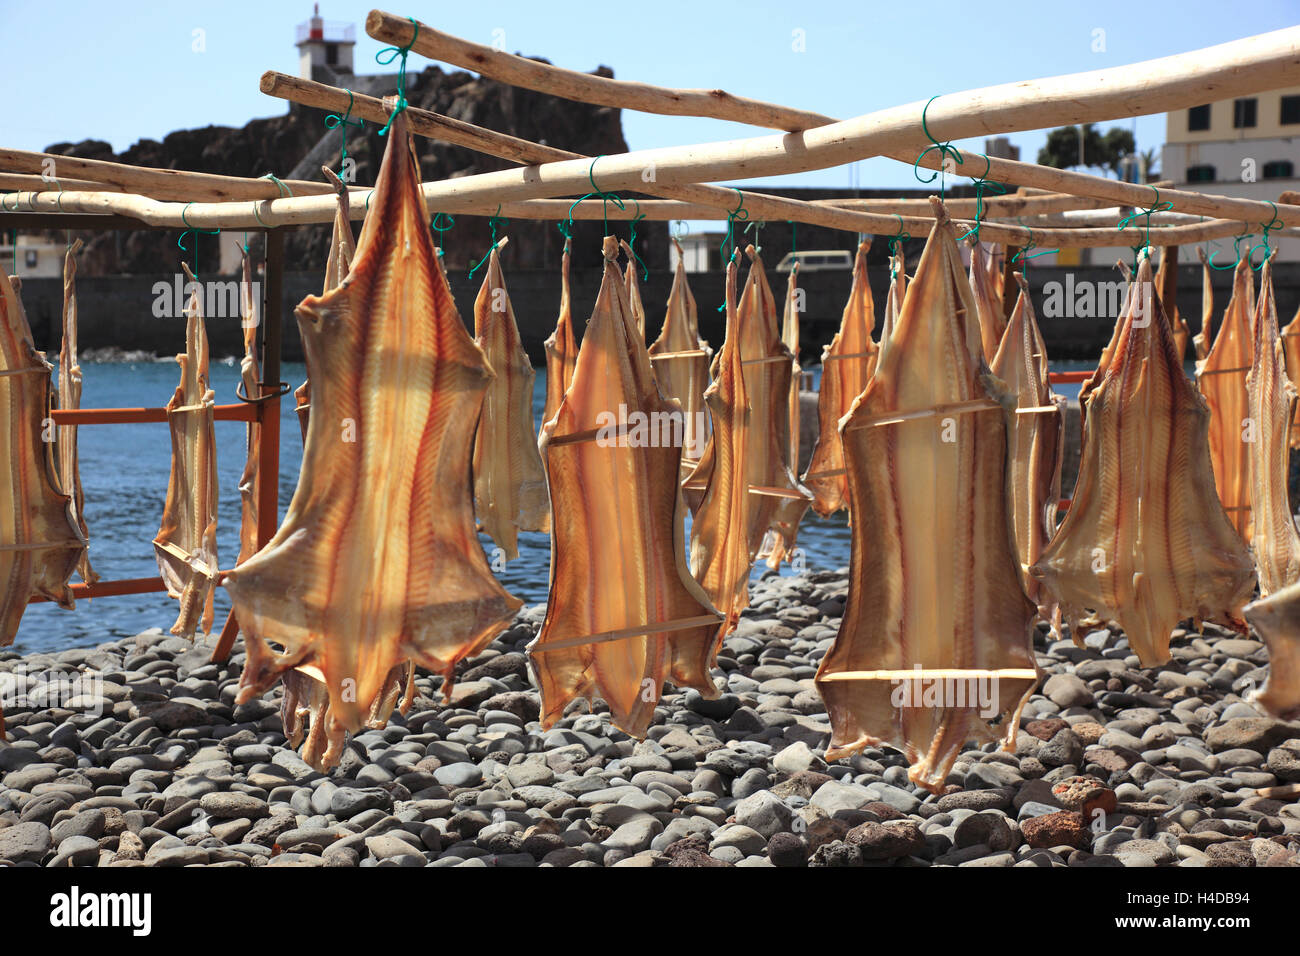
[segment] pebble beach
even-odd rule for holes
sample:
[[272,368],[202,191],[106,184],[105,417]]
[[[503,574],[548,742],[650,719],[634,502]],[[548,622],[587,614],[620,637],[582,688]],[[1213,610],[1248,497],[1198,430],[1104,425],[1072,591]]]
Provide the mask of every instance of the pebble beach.
[[[1034,652],[1047,676],[1025,709],[1014,752],[970,746],[960,756],[940,796],[911,785],[903,755],[886,747],[827,764],[828,718],[812,679],[838,628],[847,588],[847,570],[766,577],[753,585],[753,602],[719,655],[720,700],[669,690],[644,741],[612,728],[602,702],[576,702],[553,728],[542,731],[524,650],[543,619],[544,605],[530,606],[483,654],[463,664],[450,701],[442,700],[439,677],[419,674],[420,696],[406,716],[351,738],[341,764],[328,775],[313,771],[286,743],[279,714],[280,690],[236,708],[243,641],[226,664],[210,663],[210,650],[153,630],[111,643],[52,654],[0,654],[0,682],[7,682],[9,742],[0,746],[0,865],[24,867],[252,866],[411,867],[1258,867],[1300,866],[1300,797],[1263,797],[1258,791],[1300,781],[1300,724],[1262,716],[1245,699],[1265,678],[1264,645],[1208,624],[1203,634],[1176,632],[1169,665],[1142,671],[1122,634],[1100,628],[1087,633],[1085,648],[1038,633]],[[80,671],[87,690],[69,700],[41,681],[72,679]]]

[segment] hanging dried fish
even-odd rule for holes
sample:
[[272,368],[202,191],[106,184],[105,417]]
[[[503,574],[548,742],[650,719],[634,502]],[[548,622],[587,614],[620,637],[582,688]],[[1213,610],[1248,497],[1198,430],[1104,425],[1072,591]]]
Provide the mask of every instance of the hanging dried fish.
[[[1282,329],[1280,334],[1288,377],[1294,387],[1300,390],[1300,308],[1298,308],[1296,314],[1288,325]],[[1300,449],[1300,406],[1298,406],[1290,430],[1290,447]]]
[[[76,262],[75,257],[84,244],[77,238],[67,250],[64,267],[63,334],[59,358],[57,398],[60,410],[75,410],[81,408],[82,374],[78,361],[78,315],[75,285]],[[57,428],[56,459],[60,486],[71,496],[73,517],[83,537],[89,537],[84,512],[84,494],[80,475],[76,425],[62,425]],[[84,582],[95,583],[100,577],[90,566],[88,550],[82,554],[77,566],[77,570]]]
[[815,681],[831,716],[832,740],[825,756],[831,761],[883,742],[902,751],[910,762],[909,779],[937,793],[960,751],[971,738],[1014,746],[1021,710],[1038,681],[1031,644],[1034,607],[1024,594],[1010,530],[1011,518],[1005,484],[1009,419],[1014,400],[984,366],[974,301],[945,208],[935,199],[935,223],[895,326],[892,344],[842,425],[853,517],[849,598],[838,635],[819,667]]
[[1278,327],[1270,258],[1264,262],[1254,320],[1253,366],[1246,380],[1249,401],[1245,440],[1251,456],[1252,546],[1262,597],[1278,591],[1300,579],[1300,536],[1297,532],[1288,497],[1288,477],[1290,453],[1288,434],[1295,412],[1298,393],[1287,378]]
[[180,613],[170,632],[192,640],[197,627],[210,634],[213,621],[213,589],[218,571],[216,540],[217,514],[217,479],[214,422],[215,396],[209,385],[209,350],[202,312],[200,286],[186,265],[181,265],[194,289],[186,309],[186,352],[175,357],[181,369],[181,380],[166,408],[172,446],[171,469],[161,526],[153,542],[158,565],[169,595],[180,601]]
[[892,334],[902,307],[907,287],[907,279],[903,254],[900,247],[899,252],[890,258],[891,277],[879,342],[879,351],[877,357],[877,365],[882,360],[892,340]]
[[532,409],[534,371],[523,347],[502,271],[498,249],[507,241],[503,239],[491,248],[486,273],[474,306],[476,339],[494,373],[485,396],[476,434],[473,457],[475,505],[482,531],[491,537],[511,561],[518,557],[517,538],[519,530],[550,532],[550,506],[537,442]]
[[1014,273],[1021,290],[991,369],[1016,398],[1017,411],[1009,438],[1011,452],[1008,482],[1011,496],[1014,539],[1019,557],[1026,594],[1038,606],[1041,619],[1055,624],[1056,605],[1039,582],[1028,574],[1028,569],[1037,561],[1053,536],[1060,496],[1064,443],[1064,399],[1053,394],[1049,382],[1049,365],[1046,346],[1039,329],[1024,273]]
[[644,305],[641,295],[637,273],[637,260],[630,245],[622,240],[618,240],[619,244],[626,256],[627,260],[624,275],[625,284],[632,314],[639,334],[644,343],[646,320]]
[[678,250],[677,262],[662,330],[648,351],[658,386],[663,396],[677,402],[684,416],[685,442],[681,466],[688,474],[699,460],[706,446],[709,432],[703,396],[709,384],[709,365],[713,354],[708,344],[699,334],[696,304],[689,287],[680,245],[674,240]]
[[[75,605],[68,583],[87,545],[73,513],[70,496],[60,491],[53,454],[54,431],[49,415],[52,402],[51,366],[34,346],[31,331],[16,288],[18,281],[0,272],[0,415],[6,427],[0,428],[0,460],[5,463],[0,475],[0,634],[0,648],[12,644],[30,597],[40,595],[70,610]],[[0,710],[0,735],[3,731],[3,714]]]
[[661,396],[616,263],[618,243],[606,236],[604,279],[578,355],[574,378],[555,417],[544,425],[541,442],[551,496],[557,505],[553,520],[550,590],[546,618],[529,651],[541,691],[543,726],[552,726],[573,698],[601,696],[609,704],[614,724],[632,736],[642,736],[652,719],[664,680],[716,697],[708,668],[721,618],[684,566],[683,505],[676,486],[681,448],[659,424],[679,413],[676,403]]
[[[322,171],[335,187],[338,199],[332,230],[330,249],[328,253],[324,283],[322,292],[326,293],[342,284],[348,273],[356,248],[348,213],[349,203],[347,186],[327,167],[322,166]],[[296,409],[304,442],[307,432],[310,403],[310,378],[295,390]]]
[[1213,339],[1212,330],[1213,304],[1212,274],[1204,249],[1198,247],[1198,253],[1202,267],[1202,321],[1200,331],[1193,336],[1193,343],[1195,359],[1199,362],[1207,359]]
[[1269,655],[1269,669],[1265,683],[1250,702],[1275,717],[1288,720],[1300,719],[1300,583],[1294,583],[1246,606],[1244,615],[1266,643]]
[[1215,619],[1238,627],[1241,609],[1254,588],[1253,561],[1216,497],[1209,451],[1209,408],[1185,376],[1157,298],[1151,291],[1150,258],[1143,254],[1108,363],[1088,400],[1079,475],[1070,511],[1031,574],[1045,584],[1071,619],[1087,608],[1119,623],[1144,667],[1157,666],[1169,660],[1170,631],[1185,618]]
[[562,260],[561,277],[561,301],[559,315],[555,329],[545,341],[544,346],[546,357],[546,394],[542,424],[552,420],[571,382],[578,352],[573,327],[569,274],[571,247],[571,239],[566,236]]
[[[260,463],[260,423],[254,420],[248,423],[246,437],[246,463],[238,484],[241,504],[240,546],[237,564],[241,563],[257,551],[258,514],[257,485]],[[246,247],[242,253],[242,269],[240,291],[241,325],[243,330],[244,354],[241,359],[240,374],[245,396],[252,397],[259,395],[261,375],[256,346],[258,319],[258,308],[253,293],[251,258]]]
[[1187,342],[1191,334],[1189,326],[1179,313],[1177,302],[1178,246],[1162,246],[1162,254],[1155,281],[1156,291],[1171,327],[1176,353],[1180,362],[1185,359]]
[[296,310],[313,383],[313,401],[299,482],[283,523],[268,545],[224,577],[249,651],[237,701],[244,702],[265,692],[283,672],[296,667],[326,685],[328,709],[311,715],[323,724],[327,744],[317,769],[326,768],[340,752],[345,733],[385,722],[411,662],[443,674],[443,694],[449,694],[457,662],[476,653],[507,625],[520,605],[492,576],[474,530],[470,462],[474,430],[492,373],[485,356],[467,332],[437,264],[404,113],[394,118],[373,198],[349,273],[341,285],[322,296],[308,296]]
[[991,362],[996,353],[1005,329],[1001,300],[998,294],[1000,283],[994,281],[982,243],[975,236],[968,240],[970,247],[970,263],[969,280],[973,293],[982,344],[982,350],[986,364]]
[[872,339],[875,322],[872,294],[866,268],[866,255],[871,243],[869,238],[858,244],[849,299],[843,312],[840,329],[823,351],[822,360],[823,369],[818,402],[819,432],[809,466],[802,479],[813,495],[812,508],[825,518],[848,505],[848,483],[839,426],[841,420],[865,388],[877,366],[879,348]]
[[684,490],[693,486],[702,491],[692,526],[691,571],[728,620],[723,635],[733,629],[741,611],[748,605],[748,574],[770,528],[782,538],[783,554],[793,551],[797,526],[812,499],[788,468],[788,404],[793,358],[779,336],[774,299],[753,245],[745,250],[753,261],[739,307],[728,305],[726,340],[713,365],[714,380],[704,395],[712,421],[712,435],[701,462],[683,485]]
[[[797,474],[800,462],[800,383],[802,368],[798,362],[799,348],[799,314],[802,302],[802,293],[797,287],[798,262],[794,262],[788,280],[782,323],[782,341],[790,351],[793,358],[789,400],[789,466],[792,474]],[[768,567],[774,570],[778,569],[782,562],[793,559],[797,524],[788,545],[781,535],[770,529],[765,535],[756,559],[765,561]]]
[[1251,325],[1254,308],[1254,290],[1248,259],[1244,257],[1235,269],[1233,293],[1207,358],[1196,366],[1197,385],[1210,410],[1209,446],[1218,496],[1234,526],[1248,544],[1251,539],[1250,482],[1250,450],[1243,438],[1243,429],[1247,428],[1248,406],[1245,377],[1253,362],[1253,337]]

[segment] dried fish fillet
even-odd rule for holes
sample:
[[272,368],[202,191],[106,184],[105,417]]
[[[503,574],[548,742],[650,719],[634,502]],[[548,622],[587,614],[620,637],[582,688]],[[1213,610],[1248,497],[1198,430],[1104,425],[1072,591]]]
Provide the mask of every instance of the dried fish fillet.
[[818,403],[819,431],[808,469],[801,479],[813,495],[812,508],[825,518],[848,505],[848,481],[839,429],[840,422],[869,382],[877,366],[879,348],[872,339],[875,321],[872,293],[867,275],[866,257],[871,241],[867,239],[858,245],[849,300],[843,312],[840,328],[821,356],[823,368]]
[[[792,265],[788,281],[782,323],[782,341],[794,358],[789,398],[789,453],[788,462],[792,474],[797,474],[800,462],[801,418],[800,400],[802,369],[798,361],[799,349],[799,313],[802,307],[802,294],[797,285],[798,262]],[[757,560],[764,560],[770,569],[778,569],[781,563],[792,558],[794,541],[793,536],[788,549],[785,539],[775,531],[769,529],[759,550]]]
[[[70,609],[75,605],[68,583],[87,545],[71,509],[71,496],[61,493],[54,462],[49,414],[52,402],[51,366],[34,346],[31,331],[14,283],[0,270],[0,421],[0,460],[5,463],[0,475],[0,632],[0,647],[11,645],[30,599],[37,594]],[[3,728],[3,714],[0,710],[0,732]]]
[[[686,569],[684,558],[684,506],[677,489],[681,444],[666,440],[656,425],[679,413],[676,403],[661,396],[617,266],[618,244],[611,236],[604,240],[605,269],[601,288],[579,352],[574,378],[555,417],[544,425],[541,443],[551,495],[557,506],[553,520],[550,595],[542,630],[528,648],[542,696],[542,725],[551,726],[574,698],[599,696],[608,702],[614,724],[633,736],[643,736],[650,723],[665,679],[713,698],[718,694],[708,674],[712,651],[721,618]],[[613,408],[628,410],[617,423],[610,421]]]
[[1264,640],[1269,652],[1269,669],[1265,683],[1250,702],[1275,717],[1289,720],[1300,719],[1300,582],[1287,586],[1266,597],[1247,605],[1245,609],[1246,618]]
[[877,364],[882,360],[892,340],[892,334],[906,294],[907,280],[903,255],[901,251],[890,258],[891,277],[878,347]]
[[938,793],[961,748],[971,739],[1014,745],[1021,709],[1038,681],[1030,639],[1035,608],[1025,595],[1010,531],[1011,519],[1005,485],[1009,417],[1015,401],[985,369],[975,305],[946,210],[933,199],[936,221],[907,294],[888,351],[842,425],[853,515],[849,596],[839,633],[818,669],[816,683],[828,707],[833,736],[826,757],[832,761],[883,742],[902,751],[912,765],[908,777],[919,786]]
[[637,274],[637,260],[630,245],[624,241],[619,240],[619,244],[626,255],[627,261],[624,271],[624,278],[630,306],[637,330],[643,342],[645,337],[646,316]]
[[663,325],[659,336],[649,347],[648,351],[661,395],[678,403],[684,416],[685,438],[682,460],[682,468],[689,471],[700,458],[706,446],[709,432],[703,397],[710,381],[709,369],[712,352],[708,344],[699,334],[696,304],[689,287],[681,249],[678,244],[678,258]]
[[517,539],[519,530],[550,532],[550,506],[537,441],[532,409],[534,372],[521,340],[499,260],[499,242],[491,249],[485,276],[474,306],[476,340],[495,374],[486,392],[475,438],[473,461],[475,506],[482,530],[492,538],[510,561],[518,558]]
[[[394,677],[412,662],[442,673],[448,694],[457,661],[476,653],[510,621],[521,602],[507,593],[492,575],[474,529],[470,461],[474,430],[492,373],[486,358],[464,327],[436,260],[404,114],[394,119],[371,205],[347,279],[322,296],[308,296],[296,310],[313,383],[313,402],[299,483],[280,529],[264,548],[224,578],[249,651],[238,701],[261,695],[285,671],[297,667],[328,689],[328,713],[320,714],[329,753],[338,754],[344,734],[387,719],[397,696]],[[267,641],[283,645],[278,654]]]
[[[334,178],[338,194],[338,202],[333,223],[330,248],[328,252],[323,294],[341,285],[348,273],[356,248],[348,213],[348,190],[327,167],[322,167],[323,172]],[[304,441],[307,433],[310,404],[310,378],[295,390],[296,409]]]
[[1247,427],[1248,407],[1245,378],[1253,362],[1253,337],[1251,325],[1254,308],[1254,290],[1248,260],[1242,259],[1234,273],[1233,292],[1212,347],[1205,360],[1197,364],[1197,385],[1210,410],[1209,446],[1219,498],[1235,527],[1248,544],[1251,539],[1250,482],[1250,450],[1247,442],[1243,441],[1243,429]]
[[1148,291],[1153,280],[1148,256],[1143,255],[1126,304],[1110,361],[1088,400],[1079,475],[1070,511],[1031,574],[1044,583],[1072,619],[1085,607],[1119,623],[1144,667],[1157,666],[1169,660],[1170,631],[1185,618],[1214,619],[1238,627],[1241,609],[1254,588],[1253,561],[1215,495],[1209,450],[1209,408],[1185,376],[1157,297]]
[[1261,595],[1266,596],[1300,580],[1300,536],[1297,532],[1288,497],[1288,478],[1290,451],[1288,436],[1297,401],[1297,392],[1287,378],[1278,327],[1270,258],[1264,262],[1254,320],[1253,367],[1247,375],[1249,447],[1251,459],[1252,550],[1254,554]]
[[[260,466],[260,444],[261,424],[255,420],[247,424],[246,443],[246,463],[238,484],[241,504],[240,546],[237,564],[241,563],[257,551],[258,525],[257,483]],[[252,266],[251,258],[246,248],[243,252],[240,291],[241,324],[243,330],[244,352],[240,366],[240,374],[245,396],[252,397],[259,395],[261,375],[256,346],[258,319],[258,307],[253,295]]]
[[[1300,307],[1289,324],[1282,329],[1280,334],[1288,377],[1294,387],[1300,390]],[[1292,448],[1300,448],[1300,406],[1298,406],[1290,431],[1290,444]]]
[[1012,501],[1013,533],[1027,596],[1038,606],[1040,618],[1051,623],[1055,617],[1055,605],[1040,583],[1027,573],[1046,548],[1056,528],[1056,514],[1060,497],[1064,442],[1064,399],[1052,393],[1049,382],[1049,366],[1046,346],[1038,326],[1024,273],[1016,272],[1020,293],[991,369],[1015,397],[1017,412],[1008,438],[1011,450],[1008,483]]
[[983,352],[986,364],[991,362],[996,353],[1005,329],[1001,300],[998,290],[1001,283],[996,283],[989,269],[988,257],[981,242],[973,236],[970,241],[970,261],[969,280],[973,293],[978,320]]
[[1200,331],[1193,336],[1193,342],[1195,359],[1199,362],[1204,360],[1208,356],[1213,338],[1212,333],[1213,301],[1212,274],[1204,249],[1197,249],[1202,266],[1202,319]]
[[[78,315],[75,285],[76,262],[75,257],[82,246],[81,239],[76,239],[65,254],[64,277],[63,333],[59,359],[57,399],[60,410],[75,410],[81,408],[82,374],[78,361]],[[57,428],[56,459],[60,486],[71,496],[73,516],[83,537],[89,537],[84,512],[84,494],[80,475],[76,425],[62,425]],[[78,561],[77,571],[86,583],[95,583],[100,577],[91,567],[87,550]]]
[[561,301],[559,315],[555,329],[544,343],[546,358],[546,395],[543,416],[543,426],[553,418],[572,380],[578,350],[573,328],[569,274],[571,249],[571,240],[566,236],[561,269]]
[[[691,571],[728,622],[721,636],[733,629],[748,601],[748,574],[769,529],[782,537],[783,553],[793,550],[797,526],[812,499],[788,468],[788,397],[793,361],[778,332],[775,303],[758,255],[752,245],[745,250],[753,261],[739,308],[732,293],[727,313],[727,338],[713,365],[714,380],[705,394],[713,429],[705,455],[683,487],[698,486],[702,491],[692,526]],[[734,277],[729,279],[729,292],[734,293]]]
[[1159,297],[1170,325],[1176,353],[1180,362],[1186,354],[1186,345],[1191,334],[1189,326],[1179,313],[1177,301],[1178,246],[1165,246],[1163,250],[1155,281],[1156,285],[1156,293]]
[[153,542],[157,562],[169,595],[180,601],[180,611],[170,633],[193,640],[197,627],[205,634],[211,633],[213,618],[213,588],[218,571],[216,540],[217,514],[217,481],[214,424],[215,395],[209,386],[209,348],[201,309],[200,285],[183,265],[194,289],[186,309],[186,352],[175,357],[181,369],[181,380],[166,408],[172,447],[171,471],[160,529]]

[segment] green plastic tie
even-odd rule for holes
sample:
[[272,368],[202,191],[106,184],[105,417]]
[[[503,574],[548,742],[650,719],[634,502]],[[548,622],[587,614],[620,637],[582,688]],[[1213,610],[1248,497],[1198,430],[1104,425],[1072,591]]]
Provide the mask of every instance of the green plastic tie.
[[643,273],[643,281],[649,281],[649,270],[643,259],[635,251],[635,244],[637,236],[637,223],[645,219],[646,215],[639,210],[639,201],[633,196],[632,200],[636,205],[636,212],[630,223],[630,237],[628,242],[628,246],[634,259],[641,265]]
[[182,210],[182,221],[188,228],[178,237],[177,246],[184,251],[189,251],[184,242],[185,237],[192,232],[196,238],[194,253],[194,276],[197,281],[199,274],[199,244],[197,237],[202,234],[217,235],[222,231],[218,228],[210,231],[198,229],[189,224],[186,215],[188,208],[194,202],[188,202]]
[[[914,175],[918,181],[925,183],[934,182],[938,176],[940,184],[940,199],[944,197],[945,187],[943,155],[951,155],[957,164],[965,164],[961,152],[949,142],[941,143],[932,135],[928,129],[926,118],[928,107],[941,94],[937,94],[928,101],[922,112],[922,125],[923,131],[932,144],[920,153],[914,163]],[[939,169],[927,179],[920,176],[918,169],[920,162],[929,151],[939,149],[940,155]]]
[[[1024,227],[1028,229],[1029,237],[1027,244],[1019,249],[1011,258],[1010,263],[1014,264],[1018,262],[1025,263],[1030,259],[1053,253],[1059,253],[1059,248],[1055,249],[1045,250],[1031,254],[1030,250],[1037,247],[1033,237],[1033,230],[1028,227]],[[1023,226],[1025,225],[1019,216],[1016,220]]]
[[980,230],[985,212],[984,197],[986,191],[991,191],[998,196],[1006,193],[1006,188],[1003,184],[987,180],[991,167],[988,155],[980,154],[985,158],[986,168],[983,175],[972,179],[976,193],[977,207],[974,226],[964,234],[958,238],[958,242],[973,235],[976,241],[980,241]]
[[1283,224],[1277,217],[1277,208],[1275,203],[1268,201],[1273,208],[1273,215],[1269,223],[1265,224],[1261,223],[1263,231],[1262,236],[1262,242],[1251,246],[1246,256],[1253,261],[1253,253],[1257,248],[1264,247],[1264,256],[1259,265],[1250,267],[1255,271],[1259,271],[1267,261],[1273,253],[1269,241],[1269,232],[1282,228]]
[[402,47],[386,47],[375,54],[375,61],[381,65],[387,65],[400,55],[401,61],[398,74],[397,89],[398,98],[393,111],[384,127],[380,129],[378,135],[382,136],[386,135],[397,115],[406,109],[408,104],[405,93],[406,85],[406,78],[407,56],[418,36],[419,24],[414,18],[408,18],[415,28],[410,43]]
[[[433,218],[430,225],[431,229],[439,234],[436,246],[438,256],[441,257],[445,254],[443,246],[444,242],[443,237],[445,233],[450,231],[455,225],[455,221],[453,217],[442,212],[437,212]],[[446,225],[439,224],[444,218],[446,221]]]
[[[737,221],[748,221],[749,217],[748,211],[744,210],[744,193],[736,187],[731,187],[738,193],[738,204],[736,208],[728,213],[728,222],[726,235],[720,246],[720,254],[725,255],[725,250],[729,244],[732,248],[732,254],[727,260],[728,264],[736,259],[738,252],[738,248],[734,241],[734,226]],[[726,307],[726,300],[716,311],[724,312]]]
[[493,250],[495,250],[497,245],[497,230],[499,225],[510,223],[508,219],[499,215],[501,207],[499,203],[497,211],[489,220],[489,225],[491,232],[492,243],[488,251],[484,256],[469,272],[467,278],[472,279],[474,275],[483,264],[488,261]]
[[325,117],[324,124],[327,129],[339,128],[341,132],[341,151],[340,172],[345,168],[347,156],[347,147],[346,140],[348,127],[364,128],[364,119],[350,120],[354,99],[353,92],[349,89],[345,89],[349,96],[349,107],[344,115],[330,114]]

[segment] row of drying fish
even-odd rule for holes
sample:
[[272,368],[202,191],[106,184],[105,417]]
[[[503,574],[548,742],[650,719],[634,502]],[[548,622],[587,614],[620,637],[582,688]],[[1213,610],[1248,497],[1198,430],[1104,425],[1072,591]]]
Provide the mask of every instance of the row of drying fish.
[[[529,650],[547,726],[577,697],[604,697],[618,726],[644,734],[665,681],[716,695],[709,673],[721,641],[747,604],[749,568],[762,556],[774,567],[791,551],[803,512],[849,510],[852,528],[851,582],[842,627],[816,676],[833,724],[832,759],[882,741],[906,752],[917,783],[936,789],[968,739],[1014,741],[1020,711],[1039,678],[1031,649],[1033,620],[1097,614],[1120,622],[1145,665],[1167,661],[1169,633],[1186,616],[1237,623],[1259,566],[1265,594],[1296,579],[1297,540],[1286,509],[1285,458],[1295,396],[1285,377],[1267,266],[1258,307],[1242,304],[1250,361],[1230,349],[1244,320],[1228,318],[1200,368],[1203,398],[1180,371],[1187,327],[1136,292],[1152,279],[1144,257],[1097,373],[1085,386],[1083,457],[1072,510],[1056,528],[1062,449],[1061,403],[1048,388],[1046,353],[1025,284],[1008,312],[993,266],[976,243],[968,279],[943,205],[912,280],[896,256],[879,344],[861,245],[841,329],[824,353],[817,445],[807,472],[796,478],[798,307],[792,274],[783,319],[755,251],[741,292],[736,257],[727,266],[726,339],[716,356],[699,336],[694,304],[679,263],[662,336],[648,348],[634,261],[618,269],[619,243],[606,238],[602,286],[580,347],[573,333],[566,242],[560,320],[547,346],[548,392],[539,441],[530,410],[533,374],[521,347],[496,247],[491,252],[470,338],[460,321],[430,235],[403,117],[397,118],[359,241],[339,208],[323,292],[297,307],[310,379],[297,392],[306,443],[299,484],[279,532],[256,553],[256,428],[240,489],[245,505],[239,562],[224,578],[249,649],[239,699],[250,699],[284,679],[286,732],[317,767],[336,763],[346,732],[383,724],[399,700],[411,703],[415,665],[441,672],[449,693],[458,662],[475,654],[510,621],[520,604],[490,574],[474,522],[512,557],[519,530],[551,531],[552,555],[548,615]],[[169,588],[182,604],[175,632],[191,634],[210,605],[216,571],[211,395],[201,317],[191,301],[181,384],[170,404],[174,467],[157,551]],[[1278,713],[1300,705],[1289,590],[1256,605],[1275,665],[1261,700]],[[993,680],[997,706],[897,707],[893,698],[899,680],[955,677]],[[602,440],[602,419],[615,407],[649,418],[680,412],[686,429],[709,413],[702,454],[696,440],[667,443]],[[1264,426],[1246,451],[1211,437],[1214,386],[1249,368],[1246,408]],[[1255,556],[1234,528],[1216,481],[1218,462],[1245,462]],[[46,485],[65,522],[14,539],[63,542],[63,557],[80,560],[85,538],[51,471]],[[8,369],[40,360],[29,347],[5,344]],[[251,339],[241,373],[250,392],[258,377]],[[682,519],[693,512],[688,564]]]

